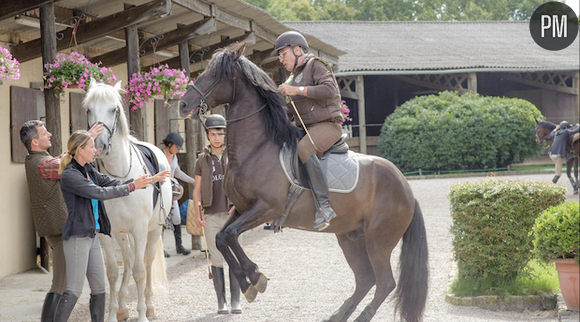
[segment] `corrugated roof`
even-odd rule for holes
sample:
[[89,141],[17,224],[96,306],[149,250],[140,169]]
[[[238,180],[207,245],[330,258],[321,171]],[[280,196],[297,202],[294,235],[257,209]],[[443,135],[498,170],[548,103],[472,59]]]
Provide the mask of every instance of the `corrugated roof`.
[[387,74],[405,71],[463,70],[475,69],[479,71],[492,70],[580,70],[580,41],[578,36],[573,44],[561,51],[549,51],[538,46],[531,37],[528,22],[507,22],[502,21],[484,22],[350,22],[328,21],[310,21],[308,22],[284,22],[290,27],[312,35],[346,52],[339,60],[340,73],[361,72],[358,74],[379,73]]

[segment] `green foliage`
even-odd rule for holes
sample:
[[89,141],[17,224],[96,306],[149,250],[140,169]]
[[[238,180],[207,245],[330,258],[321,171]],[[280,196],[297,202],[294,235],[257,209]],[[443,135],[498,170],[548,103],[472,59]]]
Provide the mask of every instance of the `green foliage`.
[[421,170],[455,170],[497,168],[521,162],[527,157],[540,153],[542,147],[535,142],[535,120],[543,117],[538,109],[528,101],[512,98],[487,97],[471,93],[467,93],[461,96],[455,92],[442,92],[437,95],[432,95],[417,97],[406,102],[387,117],[380,134],[378,144],[379,153],[405,171]]
[[580,258],[579,243],[580,245],[580,203],[577,201],[571,201],[566,203],[547,209],[537,218],[533,227],[534,243],[534,253],[535,257],[542,261],[547,262],[551,259],[562,258],[574,258],[577,264]]
[[453,295],[463,297],[487,295],[499,295],[503,296],[518,295],[531,295],[554,294],[559,290],[558,274],[554,266],[539,262],[535,260],[531,260],[528,264],[518,275],[515,279],[508,280],[497,278],[492,279],[472,278],[455,279],[450,286],[450,291]]
[[364,21],[414,21],[418,20],[437,21],[467,21],[490,20],[527,20],[536,8],[550,0],[483,0],[477,1],[467,0],[332,0],[247,0],[245,1],[269,12],[278,19],[283,21],[328,20],[347,21],[351,20]]
[[492,281],[514,279],[528,263],[532,255],[533,240],[530,234],[536,218],[545,209],[564,202],[566,190],[564,187],[545,182],[501,180],[488,179],[476,182],[465,182],[451,186],[449,195],[451,207],[451,214],[453,222],[450,230],[454,237],[452,243],[455,257],[458,267],[458,277],[464,279],[473,278],[488,279]]

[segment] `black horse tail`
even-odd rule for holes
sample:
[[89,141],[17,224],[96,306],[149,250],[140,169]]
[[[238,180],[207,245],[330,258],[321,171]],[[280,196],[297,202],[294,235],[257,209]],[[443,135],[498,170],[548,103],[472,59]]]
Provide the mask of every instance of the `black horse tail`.
[[399,309],[401,318],[405,321],[410,322],[417,322],[422,319],[423,313],[425,307],[428,288],[428,249],[425,226],[423,216],[418,201],[415,199],[415,209],[413,218],[407,230],[403,236],[403,241],[400,258],[399,270],[400,274],[397,288],[395,293],[396,301],[395,315]]

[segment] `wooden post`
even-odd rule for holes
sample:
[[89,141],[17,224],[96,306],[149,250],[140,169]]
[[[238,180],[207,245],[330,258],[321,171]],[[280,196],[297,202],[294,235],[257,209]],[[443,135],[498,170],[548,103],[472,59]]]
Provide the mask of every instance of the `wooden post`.
[[[56,29],[54,19],[54,10],[53,3],[50,2],[40,7],[40,20],[41,28],[40,28],[42,44],[42,57],[43,65],[53,63],[56,59],[57,52],[56,47]],[[46,128],[52,135],[51,141],[52,145],[50,152],[54,155],[59,155],[62,151],[61,115],[60,110],[60,103],[54,94],[54,90],[52,88],[44,90],[44,94],[46,113]]]
[[[133,25],[125,28],[127,55],[127,67],[128,77],[130,80],[134,73],[139,73],[140,69],[139,64],[139,38],[137,25]],[[145,138],[142,112],[143,114],[146,109],[144,105],[141,109],[131,111],[132,106],[126,106],[126,115],[129,116],[130,122],[130,127],[133,134],[138,140],[144,140]],[[125,10],[130,9],[130,5],[125,4]]]
[[360,153],[365,154],[367,153],[366,126],[365,105],[364,80],[364,75],[358,75],[356,81],[356,91],[358,98],[358,107],[359,129]]
[[477,93],[477,77],[475,72],[471,72],[473,73],[469,73],[468,78],[468,91],[470,91],[474,93]]
[[[49,2],[40,6],[40,26],[42,50],[42,59],[43,65],[53,63],[56,59],[57,52],[56,41],[56,32],[53,2]],[[45,89],[43,93],[45,102],[46,128],[52,135],[51,141],[52,145],[49,151],[54,155],[60,155],[62,151],[61,115],[60,110],[60,100],[54,96],[54,91],[51,87],[50,89]],[[45,239],[46,238],[40,237],[40,260],[42,267],[49,270],[50,253],[50,248]]]
[[[186,173],[194,178],[194,174],[196,159],[196,153],[198,148],[197,139],[199,131],[199,122],[190,118],[185,118],[185,125],[186,137],[185,141],[187,157],[187,166]],[[184,41],[179,44],[180,61],[181,69],[188,75],[190,70],[189,49],[188,41]],[[192,235],[192,250],[203,250],[203,241],[201,236]],[[194,187],[190,185],[190,191],[193,191]],[[196,184],[201,184],[200,182],[196,182]],[[178,110],[178,106],[176,106],[176,110]]]

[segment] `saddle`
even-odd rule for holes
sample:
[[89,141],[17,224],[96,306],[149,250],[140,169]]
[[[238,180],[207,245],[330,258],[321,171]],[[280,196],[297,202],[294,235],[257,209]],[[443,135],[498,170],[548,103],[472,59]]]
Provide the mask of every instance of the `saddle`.
[[[144,167],[146,166],[149,171],[153,176],[162,170],[170,170],[168,169],[160,169],[160,165],[154,152],[148,147],[137,142],[133,142],[134,145],[140,153],[143,161],[144,161]],[[161,190],[160,185],[164,182],[158,182],[154,184],[155,188],[153,191],[153,208],[155,208]]]
[[[329,192],[342,193],[350,193],[355,189],[358,183],[359,175],[359,163],[356,154],[350,150],[346,142],[346,134],[343,135],[330,149],[323,153],[320,162],[328,184]],[[278,231],[286,219],[293,205],[304,191],[310,189],[307,174],[304,166],[300,161],[296,152],[291,151],[288,147],[284,146],[280,151],[279,157],[282,168],[290,184],[284,213],[272,222],[273,231]]]

